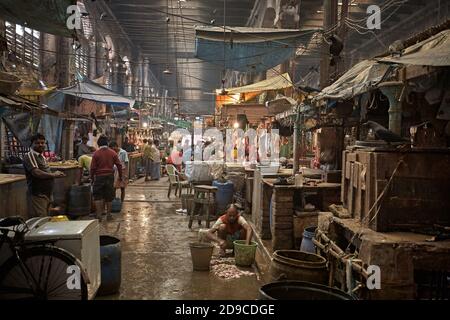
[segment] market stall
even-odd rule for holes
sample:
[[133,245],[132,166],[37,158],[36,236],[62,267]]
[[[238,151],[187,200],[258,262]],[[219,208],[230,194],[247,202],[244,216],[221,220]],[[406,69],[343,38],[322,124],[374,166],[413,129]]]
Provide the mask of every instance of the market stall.
[[140,152],[133,152],[128,154],[129,162],[129,178],[132,179],[138,177],[139,173],[139,167],[143,166],[142,165],[142,155],[144,155]]
[[20,216],[24,218],[28,217],[27,187],[26,178],[24,175],[10,174],[0,174],[0,217],[13,216]]
[[65,212],[68,206],[69,200],[69,196],[70,188],[74,185],[78,184],[80,180],[81,168],[76,161],[61,161],[57,162],[49,162],[50,169],[53,171],[61,171],[66,175],[62,178],[57,178],[54,185],[53,192],[54,204],[61,207],[62,212]]

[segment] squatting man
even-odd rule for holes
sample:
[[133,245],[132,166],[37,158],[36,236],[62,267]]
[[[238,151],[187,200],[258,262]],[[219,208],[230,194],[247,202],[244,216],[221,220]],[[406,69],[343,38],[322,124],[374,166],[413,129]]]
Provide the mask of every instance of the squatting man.
[[225,214],[218,218],[212,228],[207,231],[207,238],[219,244],[220,248],[220,255],[225,256],[225,250],[234,248],[233,242],[236,240],[246,240],[246,244],[249,245],[253,234],[253,231],[248,222],[239,213],[237,207],[233,204],[228,206]]

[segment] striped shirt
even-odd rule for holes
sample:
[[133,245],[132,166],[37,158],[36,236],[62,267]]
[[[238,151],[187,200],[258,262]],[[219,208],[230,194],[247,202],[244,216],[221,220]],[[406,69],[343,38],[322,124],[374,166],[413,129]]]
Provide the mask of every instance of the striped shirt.
[[44,179],[33,176],[32,172],[36,169],[49,173],[51,173],[51,170],[44,156],[32,149],[24,156],[23,163],[27,180],[28,187],[32,195],[44,195],[50,197],[53,191],[54,178],[46,178]]

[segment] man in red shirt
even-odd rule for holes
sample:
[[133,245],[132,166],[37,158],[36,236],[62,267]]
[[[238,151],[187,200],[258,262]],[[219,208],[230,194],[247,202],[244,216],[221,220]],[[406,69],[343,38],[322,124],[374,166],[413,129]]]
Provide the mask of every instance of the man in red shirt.
[[244,217],[240,215],[235,204],[229,205],[225,214],[218,218],[218,219],[211,229],[208,230],[207,237],[210,240],[215,242],[219,244],[220,248],[220,255],[224,257],[226,249],[232,249],[234,246],[233,242],[236,240],[246,240],[246,244],[250,244],[253,234],[253,230]]
[[101,222],[104,211],[106,202],[107,219],[112,219],[111,211],[112,205],[112,201],[115,197],[114,180],[114,165],[116,165],[119,175],[119,180],[122,181],[122,165],[116,152],[108,147],[108,140],[106,136],[100,136],[97,142],[99,149],[94,154],[92,158],[90,173],[93,186],[93,197],[95,202],[97,218]]

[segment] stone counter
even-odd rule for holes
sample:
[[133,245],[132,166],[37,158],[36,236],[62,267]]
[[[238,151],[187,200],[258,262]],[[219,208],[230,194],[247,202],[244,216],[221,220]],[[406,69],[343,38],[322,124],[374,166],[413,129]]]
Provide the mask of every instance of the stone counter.
[[28,218],[27,186],[26,179],[25,175],[9,174],[0,174],[0,217],[15,216],[20,216],[24,218]]

